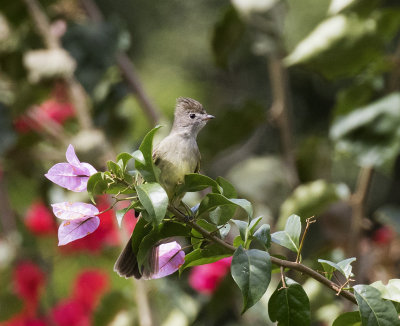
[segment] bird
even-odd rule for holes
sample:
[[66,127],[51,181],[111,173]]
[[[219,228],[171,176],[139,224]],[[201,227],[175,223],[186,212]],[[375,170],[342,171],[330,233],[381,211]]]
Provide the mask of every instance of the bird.
[[[152,154],[153,162],[160,170],[159,183],[167,193],[170,204],[174,206],[179,204],[185,194],[176,194],[177,187],[184,182],[184,178],[186,174],[199,172],[201,156],[197,143],[197,136],[201,129],[206,125],[208,121],[215,118],[213,115],[208,114],[201,103],[191,98],[183,97],[177,98],[174,114],[174,121],[169,135],[159,142],[155,147]],[[127,278],[134,276],[135,278],[140,279],[142,275],[132,248],[130,239],[118,258],[114,266],[114,270],[119,276]],[[149,259],[156,259],[152,253]],[[149,266],[155,266],[150,263]]]

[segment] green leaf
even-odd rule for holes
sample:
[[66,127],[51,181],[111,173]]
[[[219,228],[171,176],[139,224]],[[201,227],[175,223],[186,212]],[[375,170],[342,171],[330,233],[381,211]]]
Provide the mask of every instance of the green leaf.
[[94,196],[104,194],[108,188],[108,184],[104,179],[104,173],[102,172],[98,172],[90,176],[90,177],[87,184],[87,189],[89,196],[89,197],[93,203],[95,203]]
[[237,196],[237,192],[233,185],[228,181],[222,177],[220,176],[216,178],[216,182],[219,184],[222,189],[222,193],[225,197],[230,198],[236,198]]
[[223,239],[229,234],[231,227],[232,226],[228,223],[227,223],[224,225],[219,227],[218,229],[222,239]]
[[123,171],[125,171],[128,163],[134,157],[130,154],[125,152],[121,152],[123,153],[118,154],[116,158],[117,163],[119,164]]
[[246,241],[248,236],[247,234],[248,230],[247,232],[248,223],[241,220],[231,220],[237,227],[239,231],[241,239],[245,242]]
[[[341,14],[330,17],[323,21],[303,40],[294,49],[284,60],[286,65],[306,64],[308,67],[321,73],[328,78],[339,78],[356,75],[371,64],[371,62],[379,60],[384,44],[382,38],[377,34],[376,21],[369,17],[365,18],[360,15],[345,15]],[[362,54],[358,49],[363,48]]]
[[107,166],[108,170],[112,172],[115,176],[119,177],[123,177],[123,171],[121,167],[121,166],[116,163],[112,161],[107,161]]
[[362,325],[369,326],[399,326],[400,324],[396,310],[392,302],[382,299],[379,291],[375,288],[371,286],[367,285],[357,285],[353,287],[355,296],[360,310]]
[[157,126],[146,134],[139,148],[139,149],[143,155],[144,163],[139,160],[132,154],[135,158],[135,166],[136,168],[147,182],[158,182],[160,171],[153,163],[152,154],[153,144],[152,146],[154,136],[157,131],[161,126]]
[[146,266],[146,261],[153,247],[161,243],[162,240],[172,237],[183,236],[188,236],[191,230],[184,225],[180,223],[176,222],[164,222],[156,227],[145,236],[140,243],[137,255],[138,266]]
[[330,135],[334,142],[336,150],[340,153],[349,154],[356,158],[357,162],[362,166],[391,167],[400,150],[400,119],[400,93],[392,93],[366,106],[357,109],[344,116],[337,118],[334,122],[330,131]]
[[110,325],[116,316],[120,311],[125,310],[129,308],[129,303],[126,299],[122,292],[117,291],[113,291],[103,296],[99,304],[97,305],[95,310],[93,314],[93,325],[100,326],[105,326]]
[[140,201],[143,206],[148,214],[148,222],[151,222],[155,225],[159,224],[164,218],[166,214],[169,201],[168,196],[164,189],[157,183],[147,183],[136,186],[136,190]]
[[138,251],[141,243],[144,237],[149,234],[152,230],[152,225],[145,220],[142,213],[142,215],[138,220],[136,224],[131,237],[131,241],[133,253],[137,256]]
[[380,291],[381,293],[382,298],[392,301],[399,302],[400,304],[400,279],[393,279],[389,280],[387,285],[383,285],[382,281],[377,281],[371,284],[370,285],[374,287]]
[[177,191],[177,195],[179,195],[188,192],[195,192],[203,190],[209,187],[211,187],[214,189],[218,189],[218,185],[216,181],[207,176],[196,173],[193,173],[185,175],[183,184],[178,187]]
[[266,249],[269,249],[271,245],[271,241],[270,226],[269,224],[263,224],[253,235],[253,237],[259,241]]
[[252,205],[249,201],[245,199],[241,199],[231,198],[229,201],[240,207],[247,213],[249,220],[251,220],[253,215],[253,209]]
[[201,217],[200,216],[211,211],[220,206],[230,206],[234,205],[231,201],[222,195],[221,194],[209,193],[203,199],[200,203],[200,205],[197,212],[197,216]]
[[137,150],[132,153],[132,156],[135,160],[144,165],[146,164],[146,162],[144,158],[143,153],[139,150]]
[[233,246],[237,248],[237,247],[242,246],[244,247],[245,243],[241,236],[239,235],[235,237],[233,242]]
[[258,217],[254,219],[249,223],[249,228],[248,226],[249,232],[252,235],[253,234],[255,229],[259,223],[262,219],[262,216]]
[[199,248],[194,250],[185,256],[185,263],[180,267],[180,272],[189,267],[207,264],[212,263],[219,260],[223,258],[230,257],[232,254],[232,252],[225,248],[217,244],[211,244],[204,248]]
[[136,202],[134,202],[127,207],[116,211],[116,217],[118,225],[121,228],[122,221],[127,212],[132,209],[136,206]]
[[329,279],[331,278],[334,271],[337,270],[343,275],[344,275],[346,279],[350,278],[352,275],[352,268],[351,263],[355,261],[357,259],[354,257],[343,260],[337,263],[322,259],[318,259],[318,262],[323,266],[324,270],[327,274],[327,278]]
[[324,270],[326,278],[330,280],[332,277],[335,270],[338,270],[339,267],[334,263],[333,262],[321,259],[318,259],[318,262],[321,263],[322,266]]
[[223,225],[227,223],[233,216],[237,208],[235,205],[226,205],[222,206],[217,207],[209,213],[209,218],[211,222],[217,225]]
[[355,257],[352,257],[339,262],[337,264],[343,272],[341,272],[346,278],[346,279],[350,278],[353,274],[352,273],[352,268],[351,263],[357,260],[356,259]]
[[23,302],[16,296],[10,293],[2,293],[0,297],[0,321],[6,321],[15,315],[22,311],[22,310],[24,306]]
[[266,291],[270,282],[271,276],[271,267],[270,256],[267,252],[255,249],[247,250],[240,246],[234,253],[231,266],[231,273],[234,280],[242,292],[243,298],[243,308],[242,313],[243,313],[252,306],[259,301]]
[[230,5],[219,22],[215,26],[212,39],[212,47],[215,60],[218,66],[226,68],[228,64],[229,55],[237,48],[240,41],[245,30],[245,26],[235,9]]
[[269,316],[272,321],[278,321],[278,326],[309,326],[311,322],[310,303],[306,293],[300,284],[285,276],[286,287],[283,287],[282,282],[280,282],[270,299],[268,305]]
[[277,227],[280,229],[284,228],[288,216],[296,212],[297,215],[301,216],[301,222],[305,222],[306,218],[322,213],[332,204],[340,200],[348,199],[350,192],[344,184],[335,184],[329,183],[324,180],[317,180],[312,182],[303,184],[297,187],[289,197],[284,202],[281,206],[280,214]]
[[280,231],[276,232],[271,235],[272,242],[274,242],[294,252],[298,253],[299,249],[299,240],[301,232],[301,226],[300,217],[296,215],[291,215],[288,219],[284,231]]
[[361,326],[361,320],[359,311],[355,311],[351,312],[347,312],[337,317],[333,323],[332,326]]

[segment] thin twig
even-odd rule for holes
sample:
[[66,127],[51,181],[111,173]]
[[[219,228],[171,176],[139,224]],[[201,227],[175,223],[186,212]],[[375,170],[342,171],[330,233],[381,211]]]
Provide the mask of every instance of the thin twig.
[[[325,277],[312,269],[300,263],[284,260],[271,256],[271,263],[280,266],[294,270],[307,275],[311,277],[329,288],[335,292],[339,292],[340,286]],[[194,222],[189,219],[171,205],[167,209],[173,214],[180,220],[184,222],[190,226],[201,234],[207,239],[219,244],[225,248],[233,252],[238,248],[212,234]],[[341,291],[340,294],[342,296],[355,304],[357,304],[356,300],[354,296],[351,292],[347,291]]]
[[348,278],[344,284],[340,286],[339,290],[336,295],[339,296],[341,292],[345,287],[345,286],[349,284],[349,282],[354,281],[354,280],[349,278],[349,280]]
[[[24,0],[25,4],[37,30],[47,48],[52,49],[57,49],[61,48],[61,44],[58,38],[51,33],[51,25],[43,9],[37,0]],[[92,122],[89,111],[88,97],[81,84],[74,77],[65,78],[66,83],[67,83],[71,100],[76,112],[78,121],[82,129],[88,129],[92,128]]]
[[291,186],[296,187],[299,183],[299,177],[295,162],[295,158],[293,148],[293,144],[292,129],[290,120],[288,92],[287,79],[287,75],[280,56],[272,53],[269,58],[269,73],[273,98],[273,102],[269,112],[272,121],[275,122],[279,129],[283,152],[285,162],[288,168]]
[[350,235],[348,243],[348,252],[350,256],[355,256],[358,252],[359,246],[362,230],[362,226],[363,220],[365,216],[365,204],[367,197],[373,174],[373,167],[362,167],[360,170],[355,191],[351,198],[352,210],[352,216],[350,230]]
[[52,34],[51,31],[50,24],[47,17],[44,12],[43,9],[37,0],[24,0],[24,1],[33,20],[36,28],[38,32],[42,38],[47,48],[52,49],[56,48],[60,48],[59,39]]
[[280,271],[281,275],[282,287],[278,290],[282,289],[287,288],[286,281],[285,283],[284,267],[282,266],[280,266]]
[[310,225],[311,224],[315,222],[316,222],[313,215],[313,217],[307,218],[306,221],[306,226],[302,236],[302,238],[300,242],[299,248],[296,259],[296,263],[298,263],[300,262],[301,252],[306,235]]
[[[123,52],[119,52],[116,56],[116,61],[119,68],[121,72],[129,86],[132,92],[137,99],[144,113],[152,125],[157,125],[162,117],[159,109],[155,105],[152,101],[143,87],[134,65],[127,55],[127,54]],[[94,22],[99,23],[103,21],[104,19],[102,14],[96,3],[92,0],[81,0],[82,5],[84,8],[87,14]]]

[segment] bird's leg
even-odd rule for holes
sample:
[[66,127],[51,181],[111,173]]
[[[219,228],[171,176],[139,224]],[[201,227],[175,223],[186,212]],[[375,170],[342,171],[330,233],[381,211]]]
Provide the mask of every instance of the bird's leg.
[[193,213],[191,209],[187,204],[182,201],[181,200],[181,205],[185,208],[187,215],[184,215],[189,219],[187,220],[191,221],[195,218],[194,217]]
[[177,199],[171,201],[171,205],[176,211],[180,213],[180,215],[184,218],[186,222],[191,221],[192,221],[194,217],[192,212],[189,206],[179,199],[175,198]]

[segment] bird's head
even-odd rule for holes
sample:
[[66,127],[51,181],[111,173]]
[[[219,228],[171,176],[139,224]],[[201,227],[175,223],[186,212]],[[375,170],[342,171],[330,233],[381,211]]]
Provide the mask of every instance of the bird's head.
[[192,135],[196,136],[201,129],[205,126],[208,121],[214,118],[214,116],[207,114],[201,103],[195,100],[190,98],[181,97],[177,99],[175,111],[174,123],[173,127],[174,131],[181,131],[190,133]]

